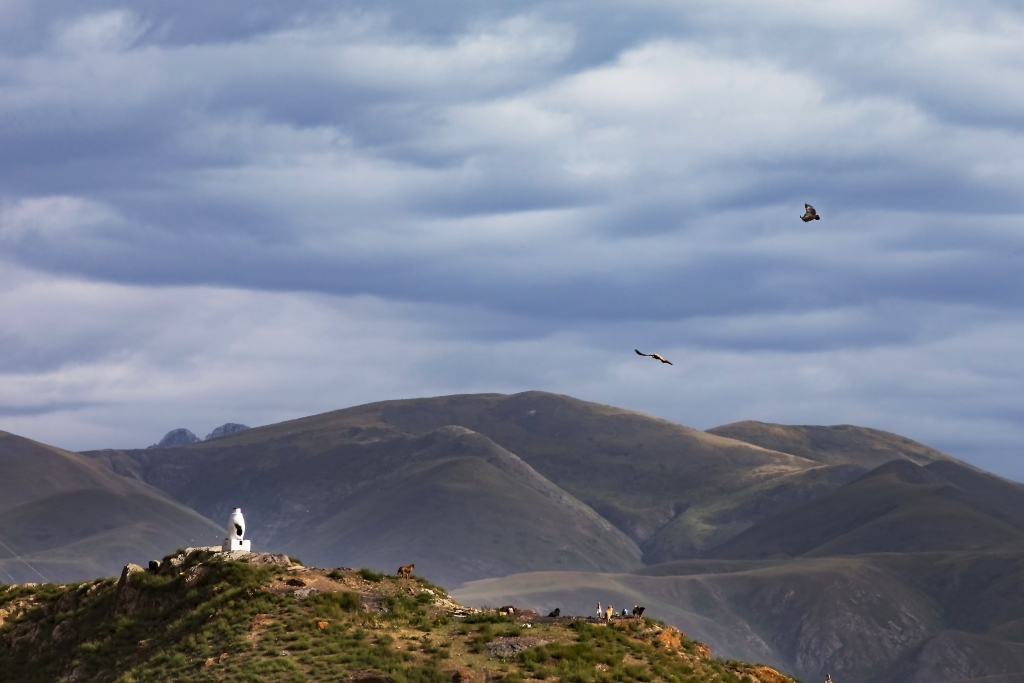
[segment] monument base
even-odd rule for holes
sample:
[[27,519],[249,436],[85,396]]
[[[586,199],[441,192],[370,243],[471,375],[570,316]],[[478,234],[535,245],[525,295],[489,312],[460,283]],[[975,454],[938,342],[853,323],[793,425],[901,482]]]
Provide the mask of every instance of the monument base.
[[233,539],[225,539],[222,547],[222,551],[227,552],[241,550],[241,551],[250,552],[251,550],[250,540]]

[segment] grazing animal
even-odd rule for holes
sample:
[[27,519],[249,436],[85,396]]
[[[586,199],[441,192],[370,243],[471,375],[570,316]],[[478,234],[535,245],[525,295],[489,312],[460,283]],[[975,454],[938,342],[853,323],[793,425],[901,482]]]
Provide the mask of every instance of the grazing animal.
[[820,220],[820,217],[813,206],[805,203],[805,214],[801,217],[801,221],[808,222],[812,220]]
[[499,613],[514,614],[515,610],[514,605],[506,605],[499,608]]
[[614,614],[614,609],[612,605],[608,605],[605,611],[605,621],[610,622],[612,617]]
[[649,354],[643,353],[635,349],[635,352],[639,355],[653,358],[665,364],[673,365],[672,363],[660,355],[656,353]]
[[548,617],[560,617],[560,608],[556,608],[551,612],[549,613]]
[[641,618],[644,611],[646,607],[640,606],[635,605],[632,612],[633,616],[637,618]]
[[397,576],[401,577],[403,576],[407,576],[411,577],[412,573],[415,568],[415,564],[411,564],[406,566],[400,566],[397,571]]

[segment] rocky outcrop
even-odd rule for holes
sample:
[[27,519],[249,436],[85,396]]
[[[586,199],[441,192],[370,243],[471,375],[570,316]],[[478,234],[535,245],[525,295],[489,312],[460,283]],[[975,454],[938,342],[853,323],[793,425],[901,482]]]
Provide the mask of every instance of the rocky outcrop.
[[157,443],[148,448],[164,448],[189,445],[194,443],[198,443],[200,440],[194,433],[187,429],[183,428],[179,428],[169,432]]
[[251,428],[243,424],[235,423],[226,423],[214,429],[214,430],[204,438],[207,441],[223,437],[250,429]]

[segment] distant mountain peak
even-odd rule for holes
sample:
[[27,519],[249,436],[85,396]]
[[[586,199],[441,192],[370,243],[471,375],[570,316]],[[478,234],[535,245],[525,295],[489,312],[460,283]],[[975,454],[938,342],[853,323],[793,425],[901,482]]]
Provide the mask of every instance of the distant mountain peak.
[[209,434],[205,438],[206,441],[227,436],[233,434],[250,429],[247,425],[236,423],[226,423],[216,428]]
[[148,448],[163,448],[179,446],[183,446],[199,442],[200,440],[194,433],[187,429],[183,428],[179,428],[170,431],[156,444]]

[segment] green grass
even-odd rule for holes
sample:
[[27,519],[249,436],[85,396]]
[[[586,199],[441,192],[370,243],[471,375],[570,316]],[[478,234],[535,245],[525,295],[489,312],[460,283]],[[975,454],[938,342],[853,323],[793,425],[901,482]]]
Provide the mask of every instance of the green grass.
[[[166,561],[158,573],[133,573],[122,590],[112,578],[67,586],[0,586],[0,605],[12,612],[0,631],[0,679],[2,683],[50,683],[71,675],[101,683],[295,683],[310,681],[341,681],[357,672],[374,671],[401,683],[448,683],[454,669],[469,666],[487,669],[488,680],[512,683],[558,678],[569,683],[692,683],[710,681],[733,683],[738,666],[695,658],[692,642],[678,652],[659,648],[652,635],[659,629],[650,619],[611,627],[588,623],[536,625],[529,630],[509,616],[484,611],[461,620],[447,616],[442,607],[408,593],[408,583],[386,575],[372,585],[370,598],[382,609],[365,611],[364,596],[351,591],[319,592],[297,601],[287,587],[288,572],[280,567],[257,567],[244,562],[218,562],[210,553],[195,552],[177,567]],[[513,638],[521,635],[538,636],[550,643],[505,660],[489,656],[486,646],[497,638]],[[361,574],[335,570],[334,580],[351,581]],[[319,580],[313,569],[306,580]]]
[[362,578],[370,582],[379,583],[384,579],[385,575],[368,568],[362,568],[356,573]]

